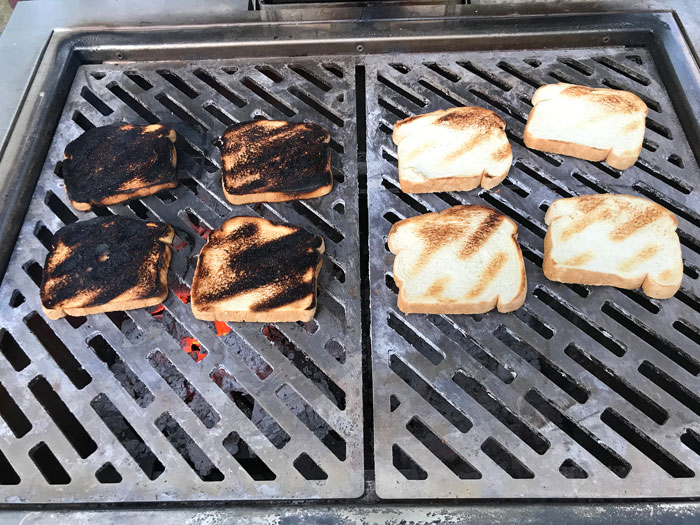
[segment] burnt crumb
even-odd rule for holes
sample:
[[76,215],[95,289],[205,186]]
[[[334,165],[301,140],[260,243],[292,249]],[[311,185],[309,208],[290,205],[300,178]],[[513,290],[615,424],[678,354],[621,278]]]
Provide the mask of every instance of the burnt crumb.
[[[316,279],[315,270],[320,262],[322,238],[301,228],[293,227],[291,232],[270,240],[265,240],[260,233],[258,223],[246,222],[229,233],[219,230],[213,232],[207,244],[202,250],[197,270],[197,286],[192,290],[193,298],[203,311],[220,301],[255,290],[261,290],[262,297],[252,306],[252,311],[268,311],[311,296],[311,303],[307,310],[316,307]],[[226,257],[225,272],[211,272],[211,266],[221,257]]]
[[113,124],[88,130],[66,146],[62,172],[69,198],[76,203],[100,204],[106,199],[123,195],[125,200],[136,191],[166,185],[173,187],[177,184],[174,144],[170,137],[174,137],[175,132],[161,125],[139,126],[124,124]]
[[332,185],[332,176],[330,168],[330,136],[327,130],[317,124],[307,123],[294,123],[278,121],[252,121],[233,125],[226,130],[222,137],[221,153],[223,162],[222,177],[224,188],[228,194],[239,195],[273,192],[285,193],[291,195],[308,193],[325,186]]
[[50,309],[65,305],[85,307],[103,305],[129,290],[138,290],[137,298],[150,298],[165,292],[165,284],[158,278],[162,270],[169,262],[169,247],[162,241],[171,235],[170,225],[157,222],[150,222],[119,216],[96,218],[71,224],[60,229],[54,236],[53,248],[46,257],[44,274],[41,286],[41,298],[43,306]]

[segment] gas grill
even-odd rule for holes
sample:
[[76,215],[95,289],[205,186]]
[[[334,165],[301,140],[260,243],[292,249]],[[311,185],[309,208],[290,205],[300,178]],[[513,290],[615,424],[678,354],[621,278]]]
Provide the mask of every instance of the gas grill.
[[[474,5],[294,6],[278,2],[206,3],[206,7],[170,1],[167,14],[137,14],[136,1],[109,15],[91,9],[59,14],[54,30],[24,83],[27,89],[0,148],[1,225],[4,239],[0,253],[0,504],[16,514],[76,511],[84,520],[98,507],[117,519],[137,507],[143,520],[167,511],[175,521],[197,516],[344,520],[546,518],[554,511],[561,520],[610,510],[610,516],[642,519],[653,505],[657,513],[692,518],[700,495],[700,301],[700,72],[677,18],[670,12],[587,13],[540,16],[558,7],[491,8]],[[398,219],[462,204],[489,204],[517,222],[528,278],[526,305],[511,314],[404,316],[398,309],[386,234]],[[677,214],[684,261],[683,286],[672,300],[657,301],[637,291],[561,284],[546,280],[541,272],[545,212],[555,198],[606,192],[637,194],[657,202]],[[302,226],[326,239],[316,318],[308,323],[253,324],[201,322],[192,316],[188,302],[196,258],[210,231],[234,215],[254,215]],[[168,297],[159,307],[50,321],[42,312],[37,290],[53,234],[62,226],[97,215],[113,214],[165,221],[176,229]],[[488,107],[504,118],[515,161],[507,179],[493,190],[412,195],[399,191],[393,124],[411,115],[464,104]],[[217,138],[229,124],[254,118],[317,122],[330,130],[334,191],[321,198],[297,202],[232,206],[222,196]],[[521,141],[533,91],[542,84],[560,81],[632,91],[650,107],[642,153],[634,167],[622,172],[605,165],[527,149]],[[115,122],[162,123],[177,130],[180,187],[125,204],[77,212],[62,189],[61,162],[65,145],[90,128]],[[27,3],[14,15],[28,21],[41,3]],[[14,37],[12,22],[1,44]]]

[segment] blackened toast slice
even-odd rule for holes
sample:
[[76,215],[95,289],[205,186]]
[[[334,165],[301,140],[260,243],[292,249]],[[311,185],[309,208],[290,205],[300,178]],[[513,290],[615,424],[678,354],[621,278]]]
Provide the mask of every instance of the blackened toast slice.
[[167,276],[171,255],[170,245],[174,237],[174,229],[165,223],[145,221],[119,216],[96,218],[71,224],[60,229],[54,236],[53,247],[46,258],[40,292],[43,310],[50,319],[57,319],[66,315],[77,316],[104,312],[126,310],[150,306],[160,303],[167,295]]
[[328,194],[332,190],[333,181],[330,164],[330,133],[324,128],[314,123],[295,123],[280,121],[257,120],[233,125],[226,129],[221,139],[222,173],[222,184],[225,197],[232,205],[259,202],[277,202],[312,198]]
[[67,194],[74,207],[81,211],[89,210],[94,205],[111,205],[154,194],[165,189],[174,188],[179,184],[176,175],[177,156],[175,146],[176,132],[159,124],[136,126],[128,124],[114,124],[88,130],[66,146],[62,171]]
[[209,321],[282,322],[308,321],[312,319],[316,310],[317,277],[322,265],[321,254],[325,251],[322,237],[310,233],[302,228],[291,225],[279,225],[258,217],[235,217],[226,221],[219,229],[212,232],[207,243],[200,252],[191,290],[191,300],[192,312],[196,318]]

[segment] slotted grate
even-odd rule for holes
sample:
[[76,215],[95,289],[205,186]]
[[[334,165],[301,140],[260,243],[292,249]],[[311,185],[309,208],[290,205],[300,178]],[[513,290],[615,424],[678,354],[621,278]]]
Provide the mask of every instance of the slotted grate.
[[[376,480],[377,494],[383,498],[683,497],[700,495],[700,484],[690,478],[700,475],[700,269],[700,172],[648,50],[639,47],[571,50],[478,52],[371,57],[366,60],[367,98],[368,180]],[[528,277],[528,295],[524,306],[514,313],[471,316],[403,315],[396,306],[396,287],[391,274],[394,257],[385,243],[390,226],[399,219],[464,203],[485,203],[516,220]],[[656,301],[636,291],[560,284],[546,280],[541,272],[545,210],[557,198],[608,191],[640,195],[659,202],[678,215],[685,274],[680,292],[672,300]],[[400,193],[392,131],[397,119],[455,105],[475,105],[490,108],[506,120],[515,162],[506,181],[491,191],[411,195]],[[530,99],[537,86],[558,81],[629,90],[639,95],[650,107],[643,151],[636,165],[623,173],[602,164],[528,150],[522,144],[522,133],[531,106]]]
[[[4,502],[95,502],[358,497],[363,491],[361,348],[354,63],[335,58],[323,59],[200,62],[195,65],[158,63],[83,65],[77,73],[0,292],[3,316],[0,326],[0,407],[0,480]],[[53,233],[65,224],[94,215],[73,210],[65,194],[57,163],[62,158],[65,145],[90,127],[121,121],[141,124],[161,122],[178,130],[179,188],[124,205],[94,210],[99,215],[111,213],[165,221],[177,230],[169,278],[170,292],[162,307],[50,321],[41,312],[37,286]],[[304,324],[218,324],[196,321],[186,303],[197,257],[209,231],[233,215],[257,214],[275,221],[298,224],[324,237],[327,247],[319,280],[319,305],[315,320]],[[212,142],[229,124],[253,118],[308,120],[326,126],[330,132],[335,186],[330,195],[309,201],[232,207],[223,199],[218,168],[221,160]]]

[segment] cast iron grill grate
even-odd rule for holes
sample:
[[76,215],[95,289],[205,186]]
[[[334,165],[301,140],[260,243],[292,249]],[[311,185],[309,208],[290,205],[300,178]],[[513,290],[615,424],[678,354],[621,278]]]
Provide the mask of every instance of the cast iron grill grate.
[[[371,57],[366,60],[367,96],[368,182],[375,439],[376,492],[382,498],[677,497],[700,495],[700,485],[688,479],[700,474],[700,397],[696,394],[700,385],[700,255],[700,172],[649,52],[641,48],[479,52]],[[396,286],[391,275],[394,258],[385,243],[390,227],[399,219],[460,204],[485,203],[516,220],[528,276],[528,298],[516,313],[473,316],[403,315],[396,307]],[[634,291],[560,284],[546,280],[541,272],[545,210],[554,199],[606,191],[642,195],[667,207],[678,216],[684,263],[682,290],[672,300],[656,301]],[[490,108],[504,118],[514,154],[514,166],[504,183],[491,191],[411,195],[400,193],[392,128],[397,119],[454,105],[476,105]],[[643,98],[650,108],[643,151],[636,165],[623,173],[604,165],[525,149],[521,136],[529,112],[531,95],[539,85],[558,81],[629,90]]]
[[[354,64],[343,58],[326,60],[268,60],[259,64],[238,60],[187,64],[177,63],[108,64],[79,67],[0,292],[0,350],[6,362],[0,367],[0,480],[5,502],[112,502],[156,500],[357,498],[363,491],[361,352],[359,252]],[[93,215],[73,210],[65,195],[59,169],[53,170],[66,144],[91,127],[122,121],[141,124],[161,122],[178,130],[179,188],[123,205],[94,210],[95,215],[117,214],[162,220],[172,225],[177,233],[169,278],[170,294],[160,307],[51,321],[41,312],[37,286],[53,233],[64,225]],[[304,324],[215,324],[194,320],[187,302],[197,255],[210,231],[232,215],[255,214],[277,221],[298,224],[325,237],[327,251],[319,280],[319,306],[315,320]],[[221,159],[212,143],[228,124],[253,118],[307,120],[323,124],[331,133],[335,187],[328,196],[307,201],[269,205],[231,206],[223,199],[218,170]]]

